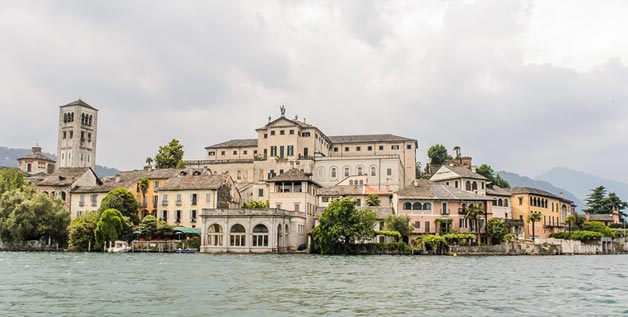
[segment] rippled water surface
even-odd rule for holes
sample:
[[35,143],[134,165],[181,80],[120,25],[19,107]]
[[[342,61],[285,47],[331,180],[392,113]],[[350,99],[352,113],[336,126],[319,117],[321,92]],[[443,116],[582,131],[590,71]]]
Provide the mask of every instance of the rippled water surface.
[[0,315],[5,316],[316,316],[500,316],[504,315],[549,316],[605,316],[628,315],[628,256],[482,257],[378,256],[248,255],[165,254],[30,253],[1,252],[0,257]]

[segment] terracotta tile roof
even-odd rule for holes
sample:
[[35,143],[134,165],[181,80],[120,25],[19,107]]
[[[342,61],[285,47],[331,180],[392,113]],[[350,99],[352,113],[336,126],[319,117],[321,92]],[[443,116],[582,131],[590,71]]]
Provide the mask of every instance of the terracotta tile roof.
[[71,102],[65,105],[59,107],[75,106],[79,105],[84,107],[92,109],[98,111],[98,109],[97,109],[83,101],[84,100],[79,99],[78,100]]
[[448,200],[483,200],[487,201],[492,199],[487,197],[481,196],[445,185],[433,183],[429,181],[420,179],[414,181],[411,185],[397,192],[397,196],[401,199],[425,199]]
[[60,168],[56,171],[43,179],[42,181],[38,183],[38,186],[69,186],[76,182],[79,178],[89,171],[95,174],[90,167],[79,167],[77,168]]
[[187,175],[180,175],[169,179],[156,190],[159,191],[186,190],[194,190],[217,189],[227,182],[228,175],[222,174],[195,175],[189,174]]
[[206,149],[213,148],[223,148],[244,147],[256,147],[258,144],[258,139],[234,139],[236,140],[232,140],[205,147]]
[[486,193],[487,195],[498,196],[512,196],[512,195],[508,189],[502,188],[498,186],[494,185],[492,185],[492,188],[487,186],[486,189]]
[[614,221],[613,216],[613,214],[589,214],[589,221]]
[[417,140],[390,134],[374,134],[370,135],[356,135],[334,136],[330,136],[329,138],[333,144],[352,143],[358,143],[381,142],[401,142],[410,141],[417,142]]
[[337,185],[320,189],[318,196],[334,196],[357,195],[367,195],[371,194],[380,195],[392,195],[392,192],[382,191],[366,185]]

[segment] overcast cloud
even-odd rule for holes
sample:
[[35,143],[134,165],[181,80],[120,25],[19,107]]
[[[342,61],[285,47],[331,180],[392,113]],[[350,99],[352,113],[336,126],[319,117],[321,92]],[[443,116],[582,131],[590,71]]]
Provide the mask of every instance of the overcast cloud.
[[279,106],[285,103],[289,116],[305,117],[329,135],[372,133],[391,133],[419,139],[419,161],[426,161],[426,148],[435,143],[461,147],[464,155],[473,156],[476,163],[487,162],[497,169],[535,176],[555,166],[565,166],[628,182],[625,163],[628,152],[628,2],[624,1],[199,1],[80,1],[4,1],[0,6],[0,108],[3,120],[0,126],[0,146],[29,147],[37,141],[47,152],[56,152],[58,106],[81,98],[100,110],[97,163],[122,169],[141,168],[146,157],[154,155],[158,147],[176,137],[185,145],[187,159],[204,159],[204,146],[235,138],[255,138],[255,129],[279,114]]

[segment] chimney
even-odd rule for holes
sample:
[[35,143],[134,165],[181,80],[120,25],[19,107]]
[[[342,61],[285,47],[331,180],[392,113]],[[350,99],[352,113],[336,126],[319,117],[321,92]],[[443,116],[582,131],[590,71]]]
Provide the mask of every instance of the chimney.
[[461,157],[460,160],[460,162],[462,166],[466,166],[467,168],[471,168],[472,164],[472,157]]
[[560,192],[560,197],[563,198],[564,198],[564,193],[562,192]]
[[115,182],[117,183],[121,182],[121,180],[120,175],[116,175],[115,178]]

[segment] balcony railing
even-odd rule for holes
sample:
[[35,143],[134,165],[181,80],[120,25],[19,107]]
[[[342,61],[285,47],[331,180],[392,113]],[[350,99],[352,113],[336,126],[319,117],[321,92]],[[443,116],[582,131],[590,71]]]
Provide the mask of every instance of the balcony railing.
[[197,201],[196,200],[192,200],[191,203],[192,206],[196,206],[197,205]]
[[81,207],[85,206],[85,202],[83,201],[79,201],[79,206]]
[[448,210],[441,210],[441,215],[449,215],[450,213],[450,209],[446,209]]
[[168,206],[168,202],[169,201],[166,200],[162,201],[162,206]]
[[182,205],[182,201],[181,200],[177,200],[175,203],[176,206],[181,206]]
[[97,206],[97,202],[95,201],[91,201],[91,206]]

